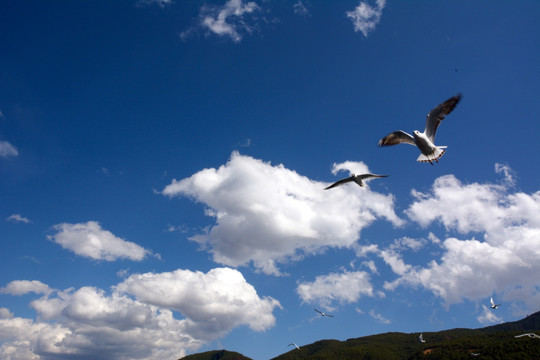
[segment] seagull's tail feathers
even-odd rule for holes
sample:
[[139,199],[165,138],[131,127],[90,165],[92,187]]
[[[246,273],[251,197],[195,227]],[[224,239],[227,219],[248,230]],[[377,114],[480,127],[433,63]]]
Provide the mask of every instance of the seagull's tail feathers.
[[438,162],[438,159],[442,157],[446,150],[447,146],[437,146],[433,152],[434,153],[428,154],[430,155],[420,154],[420,155],[417,159],[418,162],[428,162],[432,164],[434,162]]

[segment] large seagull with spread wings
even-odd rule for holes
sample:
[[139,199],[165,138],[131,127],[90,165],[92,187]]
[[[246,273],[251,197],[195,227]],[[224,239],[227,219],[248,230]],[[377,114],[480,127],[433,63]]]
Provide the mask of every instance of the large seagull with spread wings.
[[454,108],[461,99],[461,93],[434,107],[428,114],[426,118],[426,126],[424,132],[416,130],[411,135],[401,130],[394,131],[379,141],[378,146],[387,146],[405,143],[417,146],[421,153],[417,160],[420,162],[428,162],[433,165],[433,161],[438,162],[438,160],[445,152],[446,146],[436,146],[434,143],[436,131],[441,122]]

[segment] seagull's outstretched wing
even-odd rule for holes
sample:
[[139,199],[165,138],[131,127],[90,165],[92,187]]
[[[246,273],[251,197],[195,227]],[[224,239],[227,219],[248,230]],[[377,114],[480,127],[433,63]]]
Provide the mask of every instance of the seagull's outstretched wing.
[[491,302],[491,306],[495,306],[495,304],[493,299],[492,296],[490,300]]
[[380,140],[379,139],[378,145],[381,146],[389,146],[404,143],[410,144],[416,146],[413,136],[401,130],[397,130],[389,134]]
[[298,345],[293,342],[289,344],[287,345],[289,346],[293,346],[297,348],[295,349],[299,349]]
[[426,118],[426,124],[425,133],[430,141],[434,142],[435,134],[438,127],[441,122],[454,108],[461,99],[461,94],[459,94],[434,107],[428,114]]
[[[342,179],[325,188],[324,190],[327,190],[344,184],[353,181],[355,181],[355,177],[354,175],[347,178],[343,179]],[[361,186],[363,186],[363,182],[362,184],[358,184]],[[317,309],[316,311],[318,312]]]
[[381,178],[390,176],[388,175],[381,175],[368,173],[356,176],[363,180],[365,179],[374,178]]
[[347,178],[343,179],[342,179],[327,187],[324,189],[326,190],[342,185],[349,182],[353,181],[362,187],[366,184],[361,180],[367,179],[374,178],[388,177],[388,175],[380,175],[368,173],[366,174],[358,175],[354,175],[354,174]]
[[318,310],[319,309],[314,309],[314,311],[315,311],[320,314],[320,315],[324,317],[325,316],[329,317],[333,317],[333,315],[327,314]]

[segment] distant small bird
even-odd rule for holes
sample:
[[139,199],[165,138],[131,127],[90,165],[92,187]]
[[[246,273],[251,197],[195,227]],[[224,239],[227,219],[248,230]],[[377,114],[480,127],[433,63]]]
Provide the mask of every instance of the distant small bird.
[[323,317],[334,317],[333,315],[327,314],[318,310],[319,309],[314,309],[314,311],[315,311],[321,315]]
[[492,296],[490,300],[491,302],[491,306],[489,306],[493,309],[497,309],[500,305],[501,307],[501,304],[495,304],[493,299]]
[[426,126],[423,133],[416,130],[411,135],[401,130],[393,132],[381,139],[378,143],[379,146],[388,146],[405,143],[417,146],[421,153],[417,160],[420,162],[428,162],[433,166],[433,161],[438,162],[438,160],[445,152],[446,146],[435,146],[434,142],[436,131],[441,122],[454,108],[461,99],[461,93],[434,107],[428,114],[426,118]]
[[524,334],[515,336],[515,338],[519,338],[522,337],[527,336],[531,338],[535,338],[540,339],[540,336],[534,333],[526,333]]
[[293,342],[287,345],[290,346],[295,346],[297,350],[298,349],[301,349]]
[[423,335],[422,332],[418,338],[418,341],[422,343],[425,343],[425,340],[423,339]]
[[366,180],[372,178],[377,178],[388,177],[388,175],[380,175],[368,173],[367,174],[363,174],[359,175],[351,174],[351,176],[338,181],[327,187],[323,190],[327,190],[344,184],[353,181],[361,187],[365,186],[364,182],[361,180]]
[[479,353],[471,353],[472,356],[478,356],[481,354]]

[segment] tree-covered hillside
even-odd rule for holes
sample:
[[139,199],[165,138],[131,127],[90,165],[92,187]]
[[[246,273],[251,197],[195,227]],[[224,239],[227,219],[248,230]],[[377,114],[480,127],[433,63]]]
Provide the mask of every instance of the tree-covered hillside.
[[[347,360],[356,359],[375,360],[458,359],[499,359],[540,360],[540,339],[525,337],[515,338],[516,335],[533,332],[540,334],[540,311],[521,320],[477,329],[454,329],[437,332],[423,332],[424,343],[418,341],[419,333],[387,333],[351,339],[345,341],[331,340],[322,340],[290,351],[271,360],[298,360],[302,359],[319,360]],[[250,359],[237,353],[220,350],[187,356],[182,360],[241,360]]]

